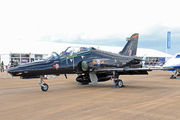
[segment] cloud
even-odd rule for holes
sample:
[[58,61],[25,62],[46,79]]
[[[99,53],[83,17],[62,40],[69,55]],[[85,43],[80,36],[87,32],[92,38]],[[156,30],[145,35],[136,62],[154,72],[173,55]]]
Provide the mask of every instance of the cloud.
[[[111,0],[107,1],[101,0],[75,0],[61,0],[43,1],[45,0],[31,1],[17,0],[15,1],[5,1],[1,2],[0,13],[1,14],[0,31],[1,32],[0,39],[8,42],[21,40],[26,41],[44,41],[73,43],[105,45],[118,46],[123,46],[126,42],[126,37],[130,37],[134,33],[140,33],[139,42],[139,46],[142,47],[154,48],[156,49],[163,50],[164,42],[166,38],[166,33],[168,30],[172,31],[172,46],[177,46],[173,43],[179,44],[175,41],[179,38],[180,17],[178,15],[180,10],[179,5],[179,1],[175,0],[167,1],[169,0],[152,0],[148,2],[143,0],[128,0],[122,2],[118,0]],[[145,45],[148,43],[150,45]]]
[[173,55],[174,54],[178,52],[179,52],[179,46],[178,48],[180,35],[179,32],[180,34],[180,27],[168,27],[161,24],[156,24],[143,31],[142,34],[140,32],[140,36],[139,47],[142,48],[149,48],[158,50],[164,52],[166,52],[166,47],[167,35],[167,31],[171,31],[171,47],[172,48],[168,49],[168,53]]
[[[96,29],[95,32],[91,31],[86,33],[76,33],[70,32],[58,33],[54,35],[45,36],[40,40],[47,41],[51,41],[63,43],[85,44],[96,45],[100,45],[98,46],[104,45],[122,47],[125,45],[126,41],[126,37],[130,37],[133,33],[126,35],[128,34],[121,34],[123,33],[122,31],[116,32],[110,32],[108,28],[107,30],[102,32]],[[178,52],[178,47],[180,35],[180,27],[168,27],[160,23],[157,23],[145,29],[141,32],[139,34],[139,42],[138,47],[141,48],[149,48],[157,50],[164,52],[166,52],[166,41],[167,31],[171,31],[171,40],[172,38],[171,45],[171,49],[167,51],[171,54],[176,54],[174,53]],[[68,31],[67,27],[66,29],[65,27],[66,31]],[[72,34],[67,34],[70,33]]]

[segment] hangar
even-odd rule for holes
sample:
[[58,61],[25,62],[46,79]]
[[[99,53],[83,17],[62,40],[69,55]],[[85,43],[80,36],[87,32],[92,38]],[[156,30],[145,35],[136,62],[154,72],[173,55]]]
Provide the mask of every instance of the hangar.
[[[63,43],[49,42],[40,41],[32,42],[18,41],[20,42],[13,42],[7,46],[6,45],[2,46],[1,44],[0,49],[0,62],[4,61],[4,65],[8,65],[9,61],[10,61],[14,62],[15,60],[19,63],[17,64],[22,64],[27,62],[31,62],[36,60],[40,60],[44,58],[53,51],[59,53],[64,50],[69,46],[81,46],[90,47],[90,46],[101,49],[102,50],[118,53],[124,48],[122,47],[103,46],[94,45],[74,44]],[[145,55],[146,55],[146,60],[151,62],[162,61],[164,62],[166,57],[167,57],[167,60],[171,58],[173,56],[156,50],[143,48],[138,48],[137,51],[137,56],[141,58]]]

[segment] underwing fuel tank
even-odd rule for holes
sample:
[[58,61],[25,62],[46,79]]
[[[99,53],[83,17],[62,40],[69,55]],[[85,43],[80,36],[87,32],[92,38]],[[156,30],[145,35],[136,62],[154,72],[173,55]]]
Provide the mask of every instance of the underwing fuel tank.
[[83,75],[76,78],[77,83],[78,82],[83,83],[87,83],[91,82],[89,76],[85,75]]
[[[102,74],[96,74],[98,79],[98,82],[101,82],[106,81],[111,79],[112,75],[113,74],[100,73]],[[83,76],[78,76],[76,79],[77,82],[83,83],[87,83],[91,82],[89,75],[81,75]]]

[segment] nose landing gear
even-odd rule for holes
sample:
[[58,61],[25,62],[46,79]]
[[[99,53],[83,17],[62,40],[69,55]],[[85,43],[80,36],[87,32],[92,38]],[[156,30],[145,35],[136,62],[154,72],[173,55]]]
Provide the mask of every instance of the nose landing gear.
[[49,87],[47,83],[46,85],[46,83],[43,79],[43,76],[40,76],[39,85],[41,86],[41,90],[45,92],[46,91],[47,91]]

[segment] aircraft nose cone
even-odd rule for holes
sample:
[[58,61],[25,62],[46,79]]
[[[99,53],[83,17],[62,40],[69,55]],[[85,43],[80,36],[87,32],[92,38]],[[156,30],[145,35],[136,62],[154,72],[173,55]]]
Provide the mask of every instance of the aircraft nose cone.
[[15,72],[17,69],[17,67],[13,67],[7,70],[8,73]]
[[9,69],[8,68],[7,73],[9,73],[14,76],[16,73],[20,72],[20,71],[19,67],[13,67]]

